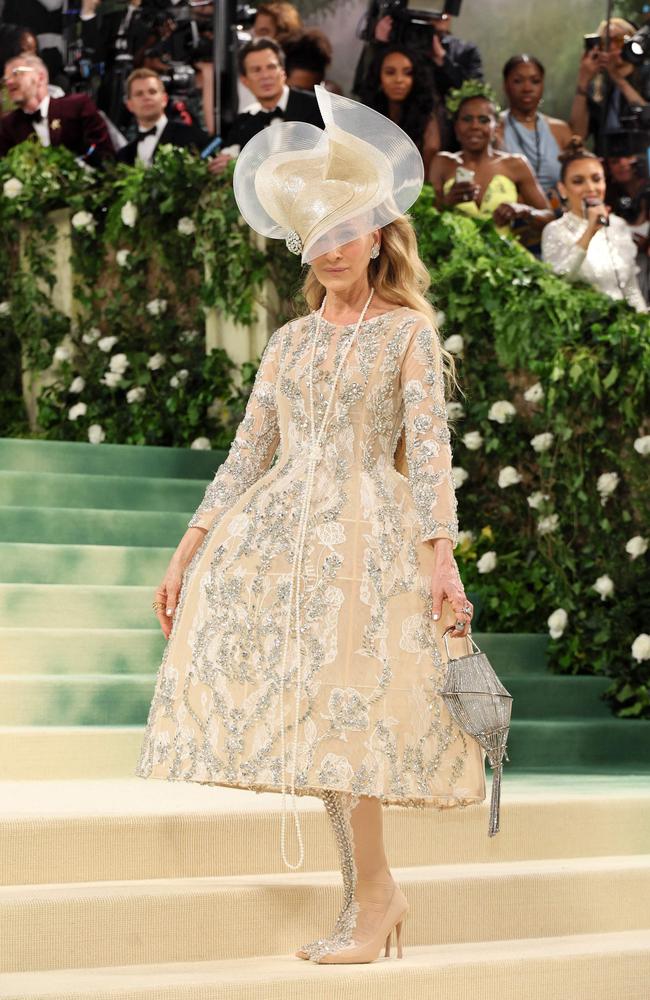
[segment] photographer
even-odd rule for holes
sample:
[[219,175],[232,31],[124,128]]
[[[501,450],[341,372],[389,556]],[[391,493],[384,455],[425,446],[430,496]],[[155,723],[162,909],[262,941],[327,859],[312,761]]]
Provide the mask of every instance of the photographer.
[[[630,22],[621,18],[613,18],[608,22],[603,20],[598,29],[598,44],[587,48],[580,62],[577,83],[570,116],[570,125],[573,131],[584,139],[593,135],[595,151],[600,155],[607,154],[607,134],[624,128],[626,120],[633,116],[633,108],[645,106],[650,100],[650,64],[634,65],[623,58],[623,48],[626,40],[635,33],[636,27]],[[586,36],[586,45],[590,46],[590,37]]]
[[[465,42],[452,35],[452,22],[450,16],[442,14],[430,15],[430,30],[417,32],[422,39],[417,46],[430,61],[436,91],[443,100],[450,89],[460,87],[465,80],[472,79],[484,80],[481,56],[477,46],[470,42]],[[362,93],[369,68],[379,48],[395,41],[412,44],[416,36],[412,29],[413,38],[395,37],[401,35],[402,18],[382,13],[386,5],[380,0],[372,0],[368,13],[369,44],[365,47],[356,69],[353,92],[358,95]]]
[[148,32],[143,16],[141,0],[134,0],[119,6],[98,0],[82,0],[80,19],[80,47],[78,55],[92,65],[103,67],[96,98],[98,105],[116,126],[123,127],[130,122],[123,105],[123,92],[126,78],[133,67],[135,54],[145,43]]
[[612,212],[624,219],[637,249],[638,282],[646,303],[650,303],[650,182],[642,157],[626,155],[624,150],[621,155],[612,155],[605,158],[606,194],[605,199],[607,204],[612,206]]

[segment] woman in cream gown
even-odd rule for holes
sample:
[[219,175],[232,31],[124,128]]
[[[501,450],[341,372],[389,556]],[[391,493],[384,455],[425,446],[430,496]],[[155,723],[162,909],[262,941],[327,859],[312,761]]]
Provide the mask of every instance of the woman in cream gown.
[[[446,661],[441,632],[450,624],[456,638],[466,635],[472,614],[452,556],[457,526],[445,401],[445,364],[430,307],[421,293],[429,278],[418,258],[413,228],[403,215],[422,184],[421,158],[405,134],[381,115],[316,88],[327,130],[289,122],[254,138],[238,161],[234,188],[243,215],[261,233],[284,236],[311,266],[305,291],[313,311],[275,331],[266,347],[244,418],[225,462],[221,465],[178,548],[157,595],[157,612],[169,640],[158,676],[136,775],[278,792],[283,800],[281,851],[287,868],[299,868],[304,855],[296,795],[321,796],[332,820],[340,853],[345,897],[333,932],[296,953],[317,962],[372,962],[395,927],[399,933],[409,905],[390,874],[381,833],[382,805],[462,807],[485,799],[484,753],[450,718],[440,694]],[[389,191],[380,125],[399,146]],[[287,816],[295,825],[290,862]],[[314,223],[315,182],[323,193]],[[359,214],[350,218],[350,186]],[[304,184],[304,195],[296,197],[296,175]]]

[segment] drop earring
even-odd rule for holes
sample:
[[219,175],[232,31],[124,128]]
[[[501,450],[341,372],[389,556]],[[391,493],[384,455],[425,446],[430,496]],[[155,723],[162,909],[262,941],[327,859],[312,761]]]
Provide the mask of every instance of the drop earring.
[[373,243],[370,253],[370,259],[375,260],[379,257],[380,251],[380,247],[379,243]]

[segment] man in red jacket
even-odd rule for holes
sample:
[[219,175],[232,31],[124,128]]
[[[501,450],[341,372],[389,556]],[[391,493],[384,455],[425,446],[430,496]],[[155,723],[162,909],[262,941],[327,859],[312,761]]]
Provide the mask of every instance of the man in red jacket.
[[104,160],[114,158],[114,150],[104,121],[92,100],[86,94],[77,94],[56,98],[49,97],[47,68],[40,58],[31,54],[21,54],[5,63],[4,82],[15,109],[0,118],[0,156],[5,156],[10,149],[36,134],[43,146],[63,145],[92,165],[97,167]]

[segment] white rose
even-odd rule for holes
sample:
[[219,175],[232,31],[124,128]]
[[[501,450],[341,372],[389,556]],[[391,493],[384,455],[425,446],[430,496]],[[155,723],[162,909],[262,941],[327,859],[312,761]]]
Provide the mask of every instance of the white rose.
[[194,450],[211,450],[211,444],[210,440],[206,437],[198,437],[191,443],[190,448]]
[[119,353],[112,356],[109,363],[109,367],[111,372],[123,375],[130,364],[125,353]]
[[71,221],[72,227],[80,231],[82,230],[93,231],[95,226],[95,221],[91,213],[84,211],[79,211],[72,216]]
[[630,556],[633,561],[640,556],[645,554],[648,549],[648,540],[642,536],[637,535],[628,540],[625,546],[625,550]]
[[177,375],[173,375],[169,380],[169,383],[170,387],[174,388],[178,388],[180,383]]
[[462,336],[458,334],[455,334],[446,339],[443,344],[444,348],[450,353],[456,355],[462,354],[464,347],[464,340]]
[[436,324],[438,328],[443,327],[446,321],[446,314],[442,311],[437,311],[435,315]]
[[601,497],[601,501],[603,505],[606,503],[609,497],[616,489],[619,483],[619,475],[615,472],[604,473],[599,476],[597,482],[597,490]]
[[82,402],[78,402],[71,407],[68,412],[68,419],[75,421],[78,417],[86,415],[87,410],[87,405]]
[[164,355],[160,353],[156,353],[150,357],[147,363],[147,366],[150,370],[155,371],[161,368],[165,363],[166,359]]
[[610,597],[611,597],[614,592],[614,584],[610,577],[606,574],[597,578],[595,583],[592,588],[601,596],[601,600],[605,600]]
[[104,441],[106,436],[101,424],[92,424],[88,429],[88,439],[91,444],[100,444]]
[[163,314],[167,308],[167,301],[164,299],[153,299],[147,303],[146,308],[150,315],[155,316]]
[[122,379],[122,375],[120,373],[107,370],[101,379],[100,382],[110,388],[116,388],[120,383]]
[[97,345],[100,350],[105,353],[109,353],[117,342],[118,337],[112,336],[106,336],[98,339]]
[[650,659],[650,635],[641,632],[635,639],[632,645],[631,650],[633,658],[639,662]]
[[447,416],[449,420],[460,419],[466,415],[463,406],[458,402],[449,402],[446,407],[447,411]]
[[534,450],[539,453],[549,450],[552,445],[555,436],[550,432],[544,432],[533,437],[530,442]]
[[82,335],[82,340],[84,344],[91,345],[97,341],[98,341],[101,336],[101,332],[98,328],[94,327]]
[[472,431],[465,434],[462,439],[463,444],[470,450],[478,450],[481,446],[483,442],[483,438],[479,431]]
[[69,392],[75,394],[82,392],[85,387],[85,382],[84,378],[80,376],[76,376],[71,383],[69,387]]
[[497,562],[497,556],[495,551],[490,550],[482,555],[477,564],[477,569],[479,573],[484,574],[490,573],[496,568]]
[[195,231],[196,227],[192,219],[188,217],[182,217],[178,220],[177,229],[181,235],[188,236],[192,235]]
[[126,394],[126,400],[129,404],[142,402],[145,399],[146,391],[144,387],[138,386],[139,387],[134,387],[128,390]]
[[488,413],[489,420],[503,424],[514,417],[516,410],[512,403],[506,400],[498,400],[492,404]]
[[524,398],[527,402],[536,403],[541,401],[544,397],[544,390],[540,382],[538,382],[530,386],[524,393]]
[[498,484],[501,489],[520,483],[522,478],[518,471],[512,466],[506,466],[501,469],[498,476]]
[[539,519],[537,526],[537,530],[540,535],[544,535],[552,533],[557,530],[559,522],[559,514],[551,514]]
[[455,489],[460,489],[465,482],[469,477],[468,472],[461,467],[452,467],[452,478]]
[[556,639],[560,638],[564,632],[568,623],[568,615],[565,609],[560,608],[552,612],[547,621],[551,638]]
[[474,534],[470,529],[465,531],[458,531],[457,541],[459,546],[470,545],[474,540]]
[[116,254],[116,261],[119,267],[123,268],[127,266],[130,253],[129,249],[119,249]]
[[63,362],[68,361],[72,358],[72,353],[68,347],[63,345],[58,345],[55,349],[53,357],[53,362]]
[[122,223],[126,226],[132,228],[134,227],[138,216],[138,210],[136,206],[132,201],[128,200],[122,207],[120,212]]
[[19,196],[23,189],[23,184],[18,178],[12,177],[4,182],[3,189],[5,197],[13,199]]
[[533,509],[538,509],[543,503],[549,499],[549,495],[544,494],[540,491],[536,491],[527,497],[528,505]]
[[634,440],[634,448],[640,455],[645,456],[650,455],[650,435],[645,435]]
[[183,343],[189,344],[193,342],[199,335],[199,331],[195,329],[189,329],[181,331],[180,338]]
[[11,305],[9,301],[0,302],[0,316],[5,316],[11,314]]

